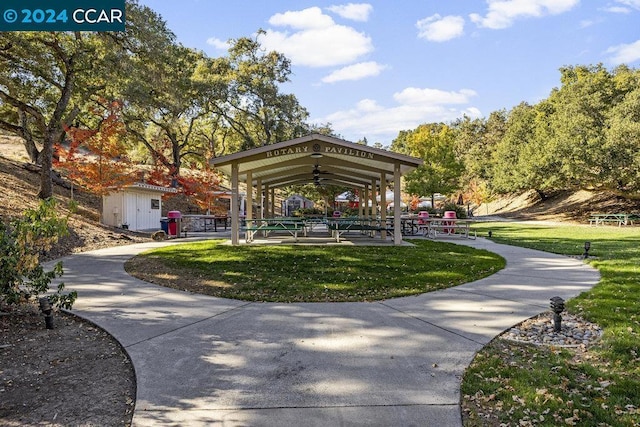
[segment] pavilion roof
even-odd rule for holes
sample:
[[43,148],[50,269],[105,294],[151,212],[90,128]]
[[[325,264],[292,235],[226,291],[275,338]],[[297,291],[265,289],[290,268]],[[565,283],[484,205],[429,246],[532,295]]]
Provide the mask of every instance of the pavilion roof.
[[387,182],[393,180],[394,168],[397,163],[401,176],[423,164],[421,159],[359,144],[333,137],[319,134],[313,134],[302,137],[264,146],[212,159],[209,164],[231,177],[233,163],[238,164],[239,181],[247,181],[247,172],[251,172],[253,186],[259,178],[263,185],[274,187],[314,182],[314,169],[317,170],[322,184],[327,184],[362,187],[375,181],[379,182],[382,176]]

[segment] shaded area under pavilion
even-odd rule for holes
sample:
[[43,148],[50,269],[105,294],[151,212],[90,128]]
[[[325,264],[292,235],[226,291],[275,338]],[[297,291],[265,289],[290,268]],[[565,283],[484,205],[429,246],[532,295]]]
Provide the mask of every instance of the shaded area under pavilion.
[[[386,190],[392,184],[394,197],[393,230],[401,230],[401,177],[424,163],[421,159],[363,145],[320,134],[312,134],[306,136],[216,158],[210,160],[210,165],[216,168],[229,177],[231,185],[231,243],[238,246],[240,238],[239,185],[242,181],[247,185],[246,200],[246,219],[254,218],[253,206],[254,194],[258,196],[258,206],[264,205],[257,213],[259,218],[266,218],[273,210],[276,189],[284,186],[310,184],[346,186],[358,191],[363,201],[372,200],[374,208],[379,197],[381,207],[387,207]],[[371,216],[379,215],[382,221],[386,220],[386,209],[382,208],[379,212],[370,212]],[[402,244],[402,236],[400,232],[393,232],[394,244]]]

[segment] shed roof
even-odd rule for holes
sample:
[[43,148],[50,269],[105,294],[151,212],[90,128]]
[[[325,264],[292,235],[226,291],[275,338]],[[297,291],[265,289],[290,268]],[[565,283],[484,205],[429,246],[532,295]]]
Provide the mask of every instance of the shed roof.
[[176,193],[178,189],[174,188],[164,187],[145,183],[141,182],[136,182],[124,188],[125,189],[133,189],[144,190],[152,192],[165,193]]

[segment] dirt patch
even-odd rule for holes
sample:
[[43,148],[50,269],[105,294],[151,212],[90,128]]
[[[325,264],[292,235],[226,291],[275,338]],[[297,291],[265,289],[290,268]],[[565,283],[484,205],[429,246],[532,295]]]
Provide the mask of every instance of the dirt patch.
[[134,373],[129,358],[118,343],[109,334],[89,323],[65,313],[55,313],[55,329],[46,329],[43,316],[38,313],[34,307],[28,305],[16,310],[0,314],[0,424],[7,426],[98,426],[131,425],[136,389]]
[[[0,306],[0,426],[114,426],[131,424],[136,391],[135,375],[128,357],[117,341],[103,330],[90,323],[71,315],[59,312],[55,313],[55,327],[52,331],[45,328],[44,318],[32,303],[18,307]],[[42,260],[48,260],[88,250],[147,241],[149,236],[104,226],[98,223],[100,198],[76,189],[72,196],[79,206],[78,211],[69,217],[69,236],[64,237]],[[23,167],[24,162],[28,160],[23,147],[0,135],[0,181],[4,185],[0,197],[0,220],[5,221],[22,215],[25,210],[36,208],[38,204],[39,175]],[[63,214],[67,214],[71,193],[67,188],[54,186],[54,193]]]

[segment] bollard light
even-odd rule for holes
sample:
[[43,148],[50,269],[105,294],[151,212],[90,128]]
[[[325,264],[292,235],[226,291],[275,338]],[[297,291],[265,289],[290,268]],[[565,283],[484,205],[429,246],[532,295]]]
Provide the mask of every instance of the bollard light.
[[488,232],[488,237],[491,238],[492,236],[492,232],[490,229]]
[[54,320],[53,315],[53,308],[48,297],[39,298],[39,306],[41,311],[45,317],[45,325],[47,329],[53,329],[54,325],[53,320]]
[[584,253],[583,255],[584,259],[587,259],[589,255],[588,253],[590,249],[591,245],[592,244],[588,241],[587,240],[584,244]]
[[551,299],[551,305],[550,303],[551,308],[554,313],[554,332],[561,332],[561,321],[562,319],[561,314],[565,307],[565,302],[560,296],[556,296]]

